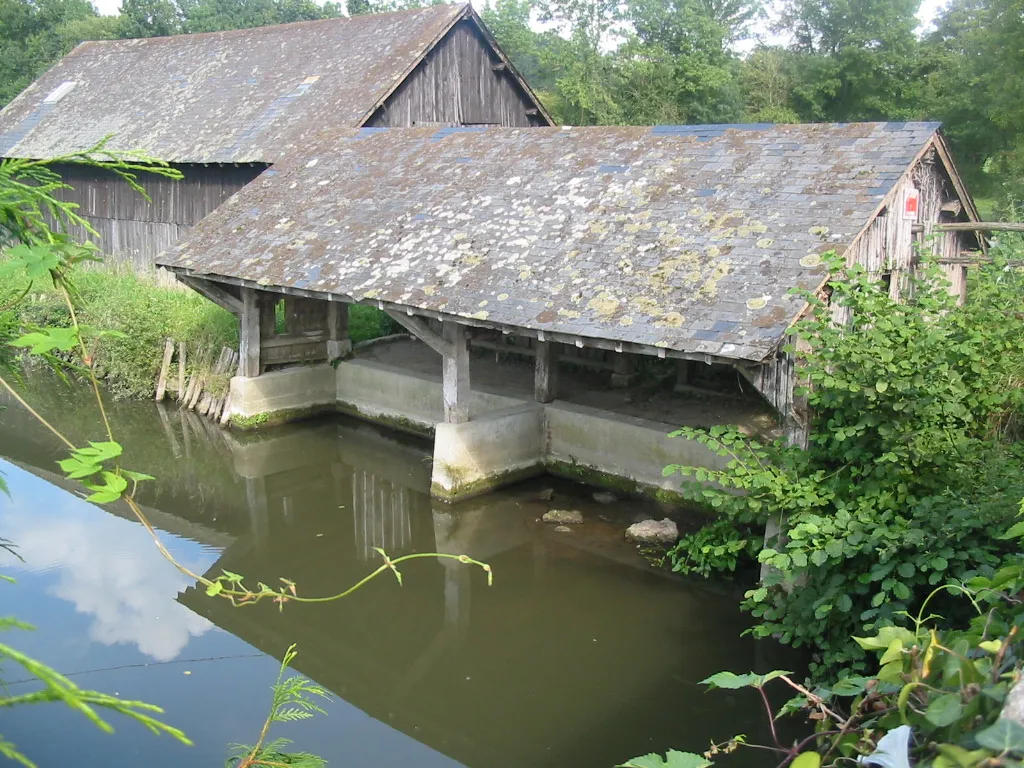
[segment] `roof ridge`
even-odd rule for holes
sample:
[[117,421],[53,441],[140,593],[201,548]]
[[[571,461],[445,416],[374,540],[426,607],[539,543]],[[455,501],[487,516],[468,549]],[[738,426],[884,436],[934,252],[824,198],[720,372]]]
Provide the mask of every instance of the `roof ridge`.
[[[107,48],[146,45],[172,44],[171,41],[206,39],[217,36],[228,37],[238,37],[267,34],[286,28],[311,27],[317,25],[364,23],[368,20],[402,15],[406,16],[429,15],[435,14],[444,17],[449,15],[454,16],[463,11],[471,3],[465,2],[439,4],[380,13],[298,21],[227,30],[221,30],[149,37],[83,41],[66,55],[69,56],[86,47],[103,47]],[[448,13],[440,13],[441,9]]]

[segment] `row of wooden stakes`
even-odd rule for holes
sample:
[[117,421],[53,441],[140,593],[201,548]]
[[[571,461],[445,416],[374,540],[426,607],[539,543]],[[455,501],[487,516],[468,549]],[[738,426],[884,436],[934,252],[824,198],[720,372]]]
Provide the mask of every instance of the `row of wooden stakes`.
[[[160,403],[173,389],[175,398],[182,406],[225,426],[231,415],[226,407],[229,393],[226,376],[236,370],[239,360],[238,351],[223,346],[218,357],[212,364],[215,348],[200,351],[190,376],[187,367],[188,354],[185,342],[176,342],[172,339],[166,339],[161,367],[156,386],[155,400]],[[177,357],[177,375],[175,379],[170,378],[172,364]]]

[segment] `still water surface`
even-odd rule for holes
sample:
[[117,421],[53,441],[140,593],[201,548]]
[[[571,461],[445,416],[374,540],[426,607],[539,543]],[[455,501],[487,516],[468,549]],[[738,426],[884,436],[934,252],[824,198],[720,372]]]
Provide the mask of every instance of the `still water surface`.
[[[208,598],[160,556],[145,530],[122,508],[89,505],[54,473],[60,445],[15,405],[0,413],[0,467],[10,487],[10,498],[0,497],[0,534],[14,542],[25,562],[3,555],[3,571],[17,577],[17,585],[3,585],[5,613],[35,624],[37,631],[6,638],[88,687],[158,704],[196,743],[190,748],[115,718],[116,736],[106,736],[69,711],[26,707],[5,712],[0,729],[41,765],[222,766],[230,742],[251,742],[262,723],[279,658],[292,642],[298,645],[297,669],[334,693],[326,716],[281,728],[280,733],[339,767],[606,768],[645,751],[706,748],[709,738],[744,732],[756,740],[764,728],[755,700],[725,692],[704,693],[697,681],[720,669],[744,671],[763,665],[743,631],[734,587],[711,591],[651,571],[621,539],[622,527],[644,511],[635,501],[602,506],[583,488],[546,479],[453,507],[429,500],[429,446],[350,421],[326,420],[273,430],[254,437],[227,436],[195,417],[149,403],[120,403],[113,407],[114,430],[126,447],[127,466],[158,476],[138,496],[172,553],[194,571],[216,576],[224,569],[271,583],[288,576],[306,596],[336,593],[377,566],[376,545],[394,554],[418,551],[465,553],[492,564],[496,582],[489,588],[481,571],[454,562],[417,561],[404,568],[405,585],[383,577],[344,601],[326,604],[232,608],[226,601]],[[82,391],[34,377],[28,382],[33,401],[75,441],[98,438]],[[588,522],[571,533],[557,533],[537,520],[551,505],[581,508]],[[14,669],[4,669],[12,692],[28,690]],[[542,488],[555,488],[554,503],[536,498]]]

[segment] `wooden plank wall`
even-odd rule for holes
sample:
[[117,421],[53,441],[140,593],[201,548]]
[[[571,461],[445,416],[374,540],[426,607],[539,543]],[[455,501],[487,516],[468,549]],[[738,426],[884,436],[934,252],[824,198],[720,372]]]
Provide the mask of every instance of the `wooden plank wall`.
[[[890,272],[890,296],[897,301],[906,289],[905,276],[911,274],[918,260],[918,248],[930,248],[939,260],[957,258],[964,246],[964,232],[934,233],[934,224],[954,220],[955,214],[945,208],[958,200],[954,187],[933,150],[918,162],[896,188],[889,206],[876,217],[858,242],[846,255],[847,265],[860,264],[879,279]],[[966,268],[961,264],[943,264],[943,270],[951,284],[950,291],[963,302],[966,286]],[[903,204],[909,192],[915,189],[919,192],[919,213],[916,221],[903,218]],[[849,322],[848,309],[833,304],[833,318],[840,323]],[[914,225],[923,225],[923,233],[913,233]]]
[[495,70],[500,61],[471,21],[459,22],[428,55],[368,122],[367,126],[398,127],[425,124],[455,125],[490,124],[509,126],[546,125],[543,116],[527,114],[535,106],[507,69]]
[[[72,188],[61,192],[60,198],[80,205],[79,212],[100,234],[99,245],[113,260],[139,271],[151,270],[154,258],[176,242],[193,226],[261,172],[263,165],[177,165],[185,176],[181,181],[140,175],[140,180],[152,200],[147,201],[120,178],[104,170],[64,163],[53,167]],[[70,234],[80,238],[87,234],[79,228]]]
[[[261,372],[271,368],[295,363],[322,362],[327,361],[327,342],[328,336],[327,321],[328,301],[291,296],[283,297],[279,294],[267,292],[262,295],[260,310],[260,331],[261,345],[260,356]],[[284,300],[285,322],[284,332],[279,334],[276,327],[276,305],[279,300]]]

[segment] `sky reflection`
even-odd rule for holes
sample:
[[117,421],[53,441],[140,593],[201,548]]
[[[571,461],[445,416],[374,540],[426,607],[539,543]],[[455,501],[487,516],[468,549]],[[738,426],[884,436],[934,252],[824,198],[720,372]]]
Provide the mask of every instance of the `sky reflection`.
[[[136,523],[112,516],[76,496],[2,460],[0,466],[10,488],[10,498],[0,495],[0,534],[14,543],[24,562],[3,554],[4,571],[18,578],[18,572],[47,575],[46,593],[71,603],[76,611],[89,617],[88,638],[103,645],[130,644],[155,661],[175,660],[191,639],[210,631],[212,624],[173,600],[177,594],[191,582],[160,555],[146,530]],[[196,572],[204,572],[217,559],[218,552],[194,542],[162,533],[162,539],[174,555]]]

